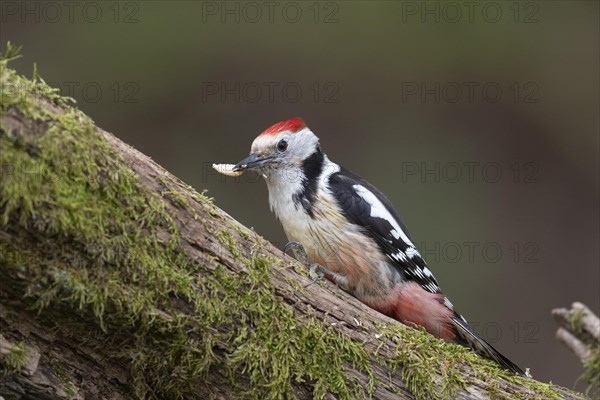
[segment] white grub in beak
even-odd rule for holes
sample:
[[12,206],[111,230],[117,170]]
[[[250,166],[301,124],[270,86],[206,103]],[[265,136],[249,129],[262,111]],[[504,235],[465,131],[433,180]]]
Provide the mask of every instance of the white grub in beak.
[[244,172],[243,170],[239,170],[235,171],[233,170],[236,165],[234,164],[213,164],[212,167],[218,172],[224,175],[229,176],[234,176],[234,177],[242,175]]

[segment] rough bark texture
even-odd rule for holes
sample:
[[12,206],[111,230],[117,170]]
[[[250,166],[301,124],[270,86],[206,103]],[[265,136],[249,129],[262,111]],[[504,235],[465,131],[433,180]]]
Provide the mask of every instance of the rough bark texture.
[[3,89],[0,120],[0,161],[3,167],[0,194],[0,397],[7,399],[236,398],[360,398],[391,399],[440,398],[465,399],[543,399],[547,398],[584,399],[583,395],[527,378],[514,377],[461,347],[445,344],[420,331],[403,326],[371,310],[327,281],[303,288],[309,281],[303,268],[145,156],[98,127],[41,83],[27,80],[6,68],[6,58],[1,65],[0,79]]

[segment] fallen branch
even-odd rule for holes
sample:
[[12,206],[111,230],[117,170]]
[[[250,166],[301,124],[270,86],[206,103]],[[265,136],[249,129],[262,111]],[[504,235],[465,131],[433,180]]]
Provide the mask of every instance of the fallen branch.
[[38,79],[27,80],[6,67],[10,54],[0,61],[1,108],[0,123],[0,163],[2,170],[0,197],[0,395],[7,399],[248,398],[501,399],[585,399],[582,395],[557,386],[515,376],[462,347],[445,343],[423,332],[403,326],[371,310],[327,281],[302,289],[309,280],[303,267],[235,220],[144,155],[104,131]]

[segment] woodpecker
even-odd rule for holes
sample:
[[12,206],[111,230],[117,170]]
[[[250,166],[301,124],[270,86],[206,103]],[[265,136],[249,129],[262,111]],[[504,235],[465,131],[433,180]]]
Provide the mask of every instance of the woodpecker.
[[523,375],[523,371],[477,334],[442,292],[438,283],[414,244],[406,228],[389,200],[374,186],[353,173],[330,160],[322,150],[318,138],[300,118],[293,118],[273,125],[258,135],[252,144],[250,155],[231,168],[232,175],[253,169],[265,177],[268,188],[270,207],[280,222],[290,243],[299,243],[312,264],[311,274],[318,269],[327,278],[370,307],[403,323],[420,325],[436,337],[469,347],[482,356],[491,359],[516,374]]

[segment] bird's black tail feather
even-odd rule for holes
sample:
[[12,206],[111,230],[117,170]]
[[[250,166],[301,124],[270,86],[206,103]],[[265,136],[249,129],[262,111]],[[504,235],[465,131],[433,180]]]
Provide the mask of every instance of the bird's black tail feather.
[[484,357],[495,361],[499,364],[518,375],[526,375],[522,369],[499,352],[490,344],[474,332],[473,328],[460,316],[457,313],[452,319],[455,328],[462,343],[473,349],[476,353]]

